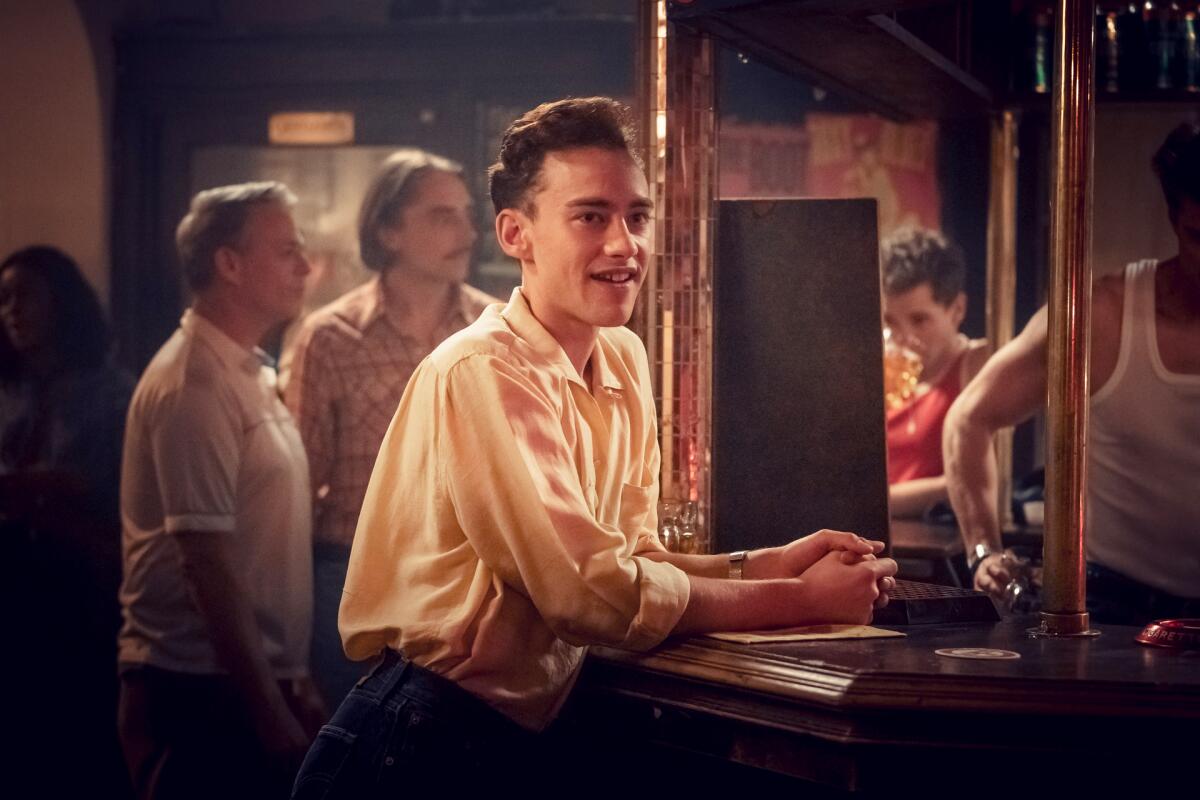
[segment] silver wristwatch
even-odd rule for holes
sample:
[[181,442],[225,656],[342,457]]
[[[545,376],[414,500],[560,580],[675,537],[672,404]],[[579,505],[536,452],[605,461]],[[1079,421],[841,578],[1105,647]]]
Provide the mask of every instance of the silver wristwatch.
[[741,550],[729,553],[729,578],[735,580],[740,580],[744,577],[743,572],[744,564],[748,555],[748,551]]
[[967,551],[966,558],[969,571],[973,574],[982,560],[995,553],[986,543],[980,542],[974,545],[974,547]]

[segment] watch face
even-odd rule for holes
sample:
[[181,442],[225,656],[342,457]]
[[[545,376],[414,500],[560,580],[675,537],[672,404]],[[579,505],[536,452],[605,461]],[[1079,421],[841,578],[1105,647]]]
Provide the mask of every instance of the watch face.
[[973,568],[977,564],[983,559],[992,554],[991,550],[986,544],[978,543],[968,552],[968,566]]

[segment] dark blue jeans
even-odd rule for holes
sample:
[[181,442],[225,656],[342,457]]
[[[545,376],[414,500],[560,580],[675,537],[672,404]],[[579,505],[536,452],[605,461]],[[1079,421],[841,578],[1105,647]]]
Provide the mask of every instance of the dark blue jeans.
[[350,661],[345,655],[338,627],[338,614],[348,567],[349,549],[317,543],[313,554],[314,588],[313,631],[311,653],[312,677],[329,707],[337,708],[357,682],[364,676],[365,671],[363,663]]
[[1200,616],[1200,598],[1182,598],[1155,589],[1095,562],[1088,562],[1086,566],[1087,590],[1087,606],[1092,622],[1123,625],[1142,626],[1154,620],[1172,618],[1192,618]]
[[452,682],[416,666],[389,649],[382,663],[348,694],[329,723],[322,728],[303,763],[293,789],[293,800],[418,797],[424,788],[443,796],[455,796],[457,790],[471,791],[508,784],[526,789],[546,773],[545,759],[541,758],[542,738],[522,728]]

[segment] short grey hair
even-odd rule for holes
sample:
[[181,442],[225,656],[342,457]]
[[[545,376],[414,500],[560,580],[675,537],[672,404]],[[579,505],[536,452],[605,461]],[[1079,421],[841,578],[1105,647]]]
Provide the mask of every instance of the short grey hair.
[[386,270],[391,264],[394,254],[380,241],[379,234],[382,229],[395,224],[406,206],[412,202],[422,177],[433,170],[461,176],[464,169],[459,163],[417,148],[406,148],[392,153],[381,165],[363,199],[358,218],[360,256],[365,266],[376,271]]
[[264,181],[218,187],[201,191],[193,197],[188,214],[181,221],[176,231],[177,252],[184,274],[191,289],[195,291],[207,288],[213,281],[215,274],[215,254],[221,247],[236,245],[240,239],[248,216],[255,207],[273,203],[289,208],[296,204],[297,198],[282,182]]

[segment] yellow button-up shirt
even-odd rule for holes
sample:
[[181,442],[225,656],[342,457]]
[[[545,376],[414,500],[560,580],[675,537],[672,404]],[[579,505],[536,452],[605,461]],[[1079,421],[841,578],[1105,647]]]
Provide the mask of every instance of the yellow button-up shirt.
[[417,664],[451,679],[525,727],[539,731],[551,721],[566,696],[591,642],[645,650],[665,639],[682,614],[689,598],[689,578],[676,567],[638,556],[661,548],[656,535],[659,454],[648,364],[640,339],[624,328],[602,329],[590,359],[592,386],[585,384],[556,340],[536,320],[518,288],[507,305],[490,305],[477,322],[445,341],[416,369],[384,440],[368,487],[354,540],[339,622],[348,656],[365,660],[387,646],[401,651]]

